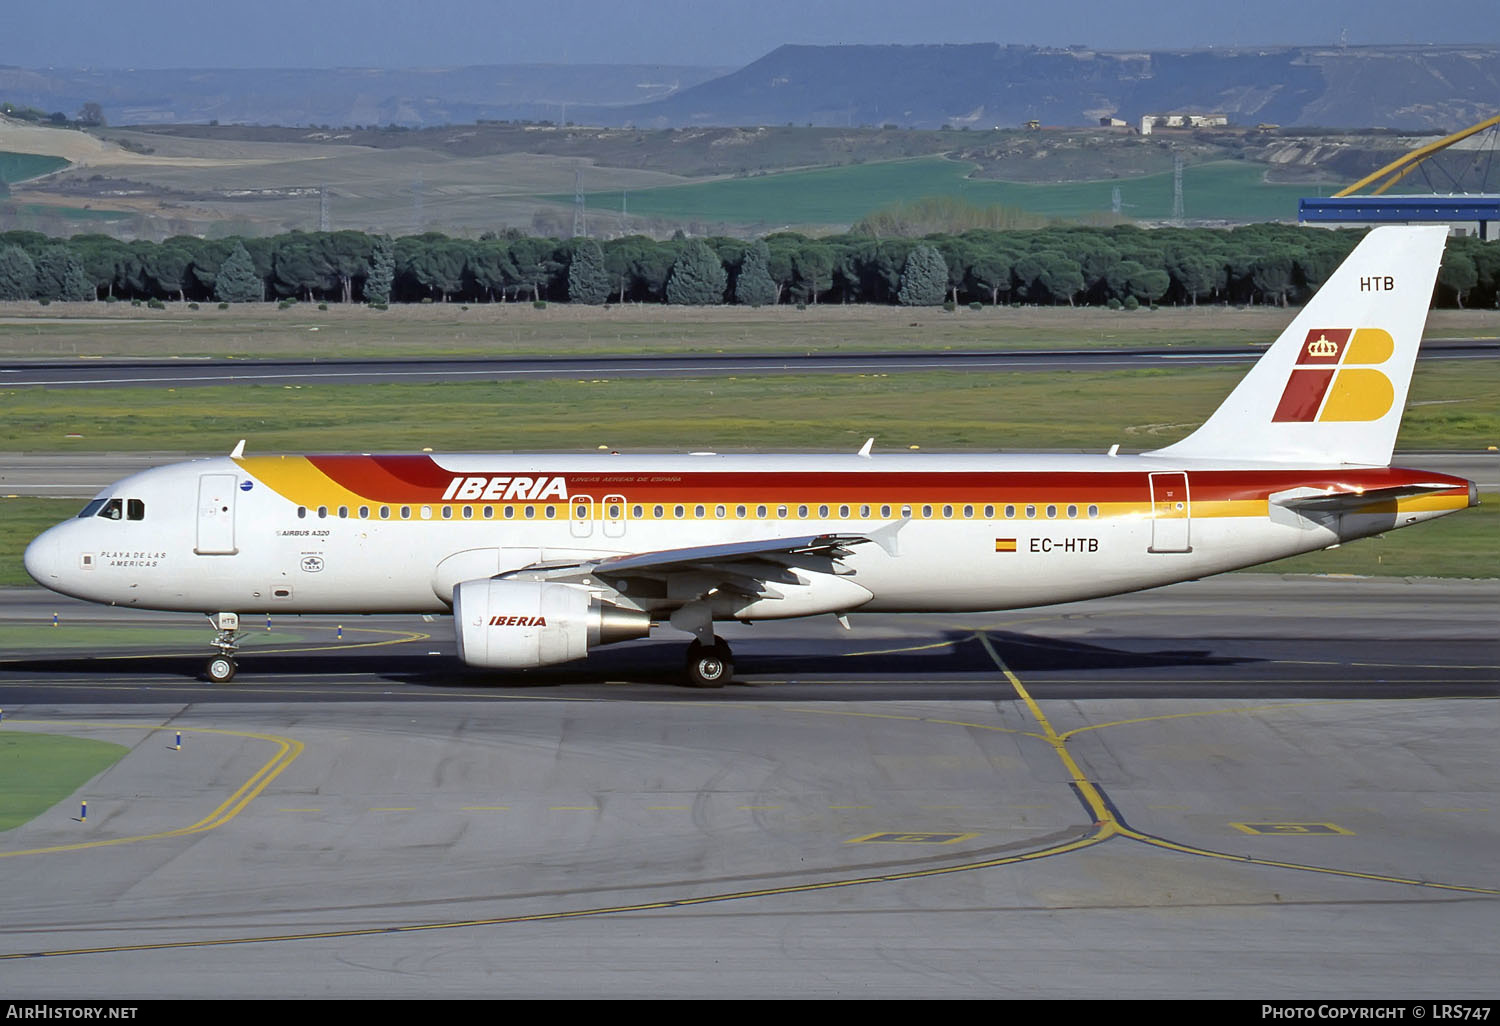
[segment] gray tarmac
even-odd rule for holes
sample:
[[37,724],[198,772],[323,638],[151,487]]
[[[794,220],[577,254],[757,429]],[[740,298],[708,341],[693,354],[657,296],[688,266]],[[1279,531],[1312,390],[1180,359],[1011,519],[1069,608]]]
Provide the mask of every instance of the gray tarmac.
[[[35,590],[0,591],[0,628],[23,627],[0,655],[0,734],[35,730],[116,740],[130,752],[64,803],[0,837],[0,973],[8,997],[1089,997],[1492,999],[1500,918],[1497,609],[1500,582],[1233,575],[1115,599],[981,616],[856,616],[848,633],[827,618],[723,629],[738,657],[736,684],[711,692],[674,686],[683,646],[674,634],[599,650],[583,665],[508,677],[465,670],[454,660],[450,621],[407,617],[289,619],[247,648],[229,686],[196,681],[211,633],[201,619],[68,604]],[[47,639],[54,610],[62,624],[107,631],[114,648],[68,648]]]

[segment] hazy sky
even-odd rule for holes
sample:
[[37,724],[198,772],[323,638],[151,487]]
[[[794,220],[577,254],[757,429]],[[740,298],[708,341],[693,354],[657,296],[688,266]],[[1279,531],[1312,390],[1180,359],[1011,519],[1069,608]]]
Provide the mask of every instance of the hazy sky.
[[1500,42],[1496,0],[1247,0],[1144,0],[1009,0],[752,0],[704,2],[685,0],[544,0],[526,3],[461,0],[268,0],[220,5],[194,0],[72,0],[62,3],[7,3],[0,42],[0,64],[28,67],[407,67],[515,63],[630,63],[741,66],[782,44],[990,42],[1048,45],[1082,44],[1101,49],[1236,47],[1282,44]]

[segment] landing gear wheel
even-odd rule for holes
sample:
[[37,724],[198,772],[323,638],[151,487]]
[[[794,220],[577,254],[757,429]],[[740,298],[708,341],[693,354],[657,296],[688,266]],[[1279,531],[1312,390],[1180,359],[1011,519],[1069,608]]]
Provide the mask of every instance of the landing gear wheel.
[[216,656],[207,663],[206,674],[209,680],[215,683],[226,683],[234,677],[237,667],[234,660],[226,656]]
[[707,646],[696,640],[688,646],[686,669],[688,686],[698,688],[718,688],[730,681],[733,675],[733,663],[730,648],[722,639],[715,637],[713,644]]

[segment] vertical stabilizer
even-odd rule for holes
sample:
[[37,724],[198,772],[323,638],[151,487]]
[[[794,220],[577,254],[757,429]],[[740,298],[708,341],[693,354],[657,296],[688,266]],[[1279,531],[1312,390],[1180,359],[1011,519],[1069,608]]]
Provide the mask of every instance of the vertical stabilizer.
[[1183,458],[1226,458],[1387,466],[1391,457],[1448,230],[1442,226],[1387,226],[1375,228],[1364,238],[1210,418],[1188,438],[1150,454]]

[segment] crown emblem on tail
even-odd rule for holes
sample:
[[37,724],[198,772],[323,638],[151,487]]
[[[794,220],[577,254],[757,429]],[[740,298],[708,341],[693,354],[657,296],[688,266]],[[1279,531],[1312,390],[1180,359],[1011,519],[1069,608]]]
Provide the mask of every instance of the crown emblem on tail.
[[1321,357],[1328,357],[1337,355],[1338,347],[1336,343],[1330,340],[1323,334],[1318,339],[1309,341],[1306,348],[1308,356]]

